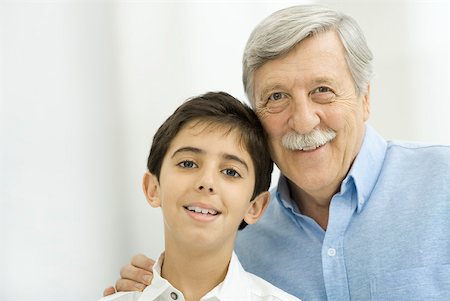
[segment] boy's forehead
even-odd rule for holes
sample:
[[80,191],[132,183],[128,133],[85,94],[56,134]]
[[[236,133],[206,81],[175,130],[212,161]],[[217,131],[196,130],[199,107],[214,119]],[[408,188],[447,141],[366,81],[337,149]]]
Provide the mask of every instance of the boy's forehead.
[[248,152],[245,141],[244,140],[242,131],[238,128],[230,124],[223,123],[214,121],[204,120],[193,120],[183,125],[173,139],[172,138],[170,149],[173,145],[173,142],[181,138],[181,136],[185,139],[189,137],[197,138],[201,138],[205,136],[210,136],[218,137],[222,140],[227,140],[234,143],[235,145],[239,146],[240,150],[243,151]]
[[[203,120],[194,120],[185,124],[180,130],[180,132],[184,130],[188,132],[189,134],[194,136],[198,135],[207,134],[211,135],[224,137],[229,136],[234,136],[234,138],[240,142],[242,135],[241,130],[231,124],[228,124],[215,121]],[[232,133],[234,135],[229,135]]]

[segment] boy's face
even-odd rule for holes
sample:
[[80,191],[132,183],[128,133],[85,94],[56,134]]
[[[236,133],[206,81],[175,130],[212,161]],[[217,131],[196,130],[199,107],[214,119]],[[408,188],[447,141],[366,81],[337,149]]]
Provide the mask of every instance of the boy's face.
[[236,130],[229,132],[222,127],[214,124],[208,128],[208,124],[194,121],[184,126],[172,141],[163,161],[160,174],[159,183],[155,176],[148,173],[144,176],[144,190],[151,205],[155,207],[161,206],[164,218],[166,244],[184,242],[188,245],[198,244],[202,249],[209,245],[213,248],[221,248],[227,245],[232,247],[239,226],[243,219],[249,224],[256,222],[266,207],[268,199],[268,192],[262,194],[250,202],[255,184],[255,177],[254,166],[249,154],[240,143],[240,138]]

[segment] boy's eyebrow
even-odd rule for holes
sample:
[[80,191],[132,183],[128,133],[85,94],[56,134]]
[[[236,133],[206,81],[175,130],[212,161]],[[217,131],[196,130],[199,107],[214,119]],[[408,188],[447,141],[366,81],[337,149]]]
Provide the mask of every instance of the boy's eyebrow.
[[202,153],[204,153],[204,151],[198,148],[192,147],[183,147],[178,149],[172,154],[171,158],[173,158],[176,154],[184,152]]
[[[201,149],[193,147],[183,147],[178,149],[172,154],[171,158],[175,157],[178,153],[189,152],[203,154],[201,153],[205,153],[205,151]],[[237,156],[236,155],[224,153],[222,156],[224,159],[228,160],[235,161],[241,164],[248,170],[248,166],[246,162],[244,160]]]
[[245,161],[238,157],[238,156],[230,154],[224,154],[223,157],[228,160],[236,161],[241,164],[248,170],[248,166]]

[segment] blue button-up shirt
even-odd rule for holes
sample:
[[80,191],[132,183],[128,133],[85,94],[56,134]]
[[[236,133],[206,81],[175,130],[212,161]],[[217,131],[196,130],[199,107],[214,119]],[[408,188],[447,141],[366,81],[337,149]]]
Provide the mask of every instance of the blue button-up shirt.
[[339,191],[331,200],[327,231],[323,230],[313,219],[301,214],[295,202],[291,199],[286,178],[281,176],[278,185],[271,193],[271,202],[263,217],[257,224],[249,226],[239,233],[236,245],[236,251],[245,269],[263,278],[303,300],[396,300],[450,300],[450,146],[387,142],[380,137],[371,127],[367,126],[364,140],[361,149]]

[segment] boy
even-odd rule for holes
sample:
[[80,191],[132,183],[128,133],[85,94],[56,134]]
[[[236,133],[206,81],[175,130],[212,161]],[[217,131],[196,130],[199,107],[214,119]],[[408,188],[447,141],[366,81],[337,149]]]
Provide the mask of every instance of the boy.
[[264,131],[253,111],[231,96],[222,92],[215,93],[211,92],[185,102],[165,121],[155,134],[147,164],[148,170],[143,179],[143,189],[150,206],[161,207],[164,219],[165,250],[153,267],[153,282],[142,292],[117,293],[102,299],[119,301],[132,300],[275,300],[292,301],[299,300],[258,277],[244,271],[233,251],[235,238],[238,230],[258,221],[268,204],[270,179],[273,166],[265,139]]

